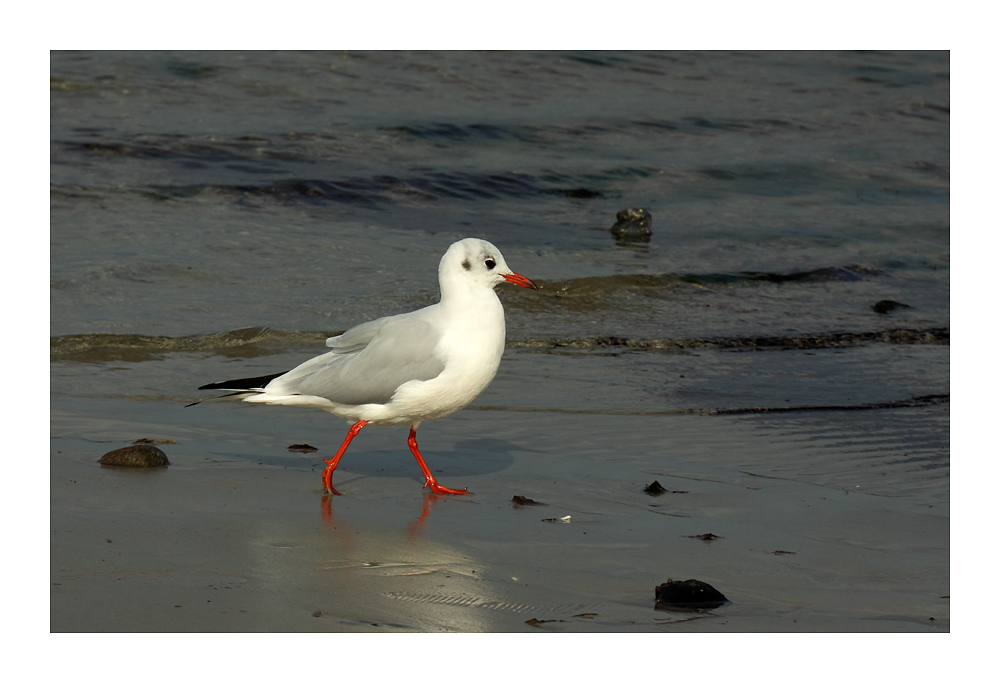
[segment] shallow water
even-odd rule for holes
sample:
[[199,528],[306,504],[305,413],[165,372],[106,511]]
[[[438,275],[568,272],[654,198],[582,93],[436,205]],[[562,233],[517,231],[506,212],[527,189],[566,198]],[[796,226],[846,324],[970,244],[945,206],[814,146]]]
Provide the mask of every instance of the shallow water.
[[[948,53],[54,53],[51,66],[51,367],[53,458],[53,576],[81,569],[95,558],[54,531],[101,534],[135,507],[129,486],[153,486],[149,514],[162,520],[180,482],[193,486],[184,523],[207,531],[178,546],[195,566],[213,523],[244,504],[198,487],[220,466],[258,498],[269,496],[265,477],[291,477],[273,504],[287,510],[280,533],[311,549],[308,567],[368,560],[323,544],[301,525],[321,524],[316,464],[341,441],[345,427],[321,412],[233,405],[184,407],[204,382],[278,372],[323,351],[323,338],[374,317],[411,310],[436,301],[436,262],[450,242],[469,235],[493,240],[514,269],[540,284],[538,293],[503,287],[509,346],[497,378],[469,410],[421,428],[421,442],[442,483],[476,490],[473,502],[435,502],[417,533],[498,576],[533,567],[553,553],[533,604],[598,604],[619,620],[571,619],[546,626],[575,630],[658,629],[643,596],[664,580],[661,530],[650,529],[642,485],[673,475],[711,489],[686,496],[684,514],[706,522],[721,517],[736,527],[708,547],[803,538],[889,557],[890,536],[868,537],[864,516],[908,530],[934,518],[926,537],[886,564],[844,550],[837,570],[852,575],[852,562],[875,562],[844,585],[826,574],[820,545],[801,553],[798,625],[782,620],[780,584],[760,590],[738,578],[761,558],[728,549],[714,566],[700,556],[701,541],[668,546],[671,563],[725,579],[734,630],[885,630],[947,626],[949,462],[950,215],[949,64]],[[405,531],[423,505],[401,434],[389,429],[361,434],[342,465],[350,495],[333,501],[332,516],[362,515],[366,549]],[[356,604],[412,630],[514,630],[526,620],[470,618],[483,594],[463,606],[454,593],[402,591],[390,578],[369,583]],[[512,526],[509,500],[514,493],[616,519],[593,546],[567,545],[554,524]],[[139,478],[97,468],[101,453],[140,437],[171,439],[169,471]],[[618,211],[632,206],[652,213],[651,241],[618,243],[609,231]],[[150,611],[118,622],[122,628],[198,630],[200,618]],[[338,621],[288,614],[262,629],[363,629],[361,616]],[[749,478],[785,482],[781,494],[728,502]],[[71,478],[85,500],[101,490],[110,513],[81,516],[68,490]],[[77,611],[54,595],[52,630],[84,628]],[[863,598],[831,611],[835,595],[889,595],[893,608],[873,615]],[[851,500],[829,516],[816,513],[821,489]],[[87,607],[105,589],[81,578],[77,594]],[[315,607],[331,598],[296,566]],[[578,567],[570,595],[558,596],[561,573]],[[310,456],[287,453],[286,445],[305,441],[321,449]],[[907,304],[883,315],[872,309],[882,299]],[[445,512],[478,509],[474,526]],[[206,629],[245,629],[221,616]],[[268,572],[245,578],[266,594]],[[517,551],[528,528],[539,540]],[[494,585],[499,601],[522,604]],[[257,548],[249,535],[233,548]]]

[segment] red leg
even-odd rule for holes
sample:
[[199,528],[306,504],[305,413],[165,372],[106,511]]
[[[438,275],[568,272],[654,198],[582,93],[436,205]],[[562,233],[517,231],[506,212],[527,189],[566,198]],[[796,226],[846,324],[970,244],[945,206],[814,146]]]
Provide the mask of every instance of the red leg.
[[425,483],[424,488],[430,487],[431,491],[437,494],[444,494],[467,495],[467,489],[452,489],[439,485],[419,452],[416,440],[416,430],[411,426],[408,442],[408,446],[415,457],[425,477]]
[[353,425],[350,429],[344,441],[339,449],[332,459],[326,460],[327,466],[323,472],[322,476],[324,487],[328,492],[336,495],[340,495],[338,491],[333,487],[332,480],[333,473],[352,440],[368,422],[363,419]]

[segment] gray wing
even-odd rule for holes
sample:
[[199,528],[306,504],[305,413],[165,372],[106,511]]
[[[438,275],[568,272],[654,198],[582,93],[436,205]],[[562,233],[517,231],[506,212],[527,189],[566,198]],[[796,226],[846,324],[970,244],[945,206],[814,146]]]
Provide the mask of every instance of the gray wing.
[[434,353],[441,336],[440,331],[426,320],[425,316],[414,315],[419,312],[392,316],[365,323],[327,341],[332,351],[308,361],[278,378],[267,386],[267,393],[310,395],[319,396],[339,404],[356,405],[371,403],[386,404],[400,385],[411,380],[427,380],[439,376],[445,365]]
[[367,345],[384,325],[398,316],[386,316],[351,328],[339,336],[331,337],[326,340],[326,345],[342,353],[357,350]]

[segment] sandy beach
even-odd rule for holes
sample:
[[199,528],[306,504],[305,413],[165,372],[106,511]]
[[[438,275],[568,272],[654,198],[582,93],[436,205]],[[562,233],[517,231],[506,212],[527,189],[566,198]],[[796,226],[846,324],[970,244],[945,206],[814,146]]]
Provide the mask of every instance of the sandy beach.
[[[467,499],[422,493],[419,471],[405,447],[405,428],[370,429],[358,438],[336,474],[342,497],[325,498],[320,491],[320,457],[334,449],[340,424],[317,411],[210,404],[193,407],[134,402],[128,406],[94,403],[76,409],[53,406],[53,433],[77,432],[52,441],[52,631],[665,631],[948,631],[949,623],[949,528],[947,490],[919,483],[903,497],[879,489],[885,470],[856,470],[828,483],[781,471],[797,444],[793,427],[754,417],[671,415],[652,417],[468,410],[426,427],[420,443],[439,480],[474,492]],[[654,610],[654,586],[691,578],[707,581],[732,602],[705,614]],[[171,467],[147,471],[100,467],[99,455],[139,436],[177,441],[162,445]],[[322,449],[314,454],[282,452],[285,446],[305,441]],[[547,505],[517,508],[510,501],[517,494]],[[642,489],[656,479],[668,492],[653,498]],[[94,444],[94,436],[119,441]],[[940,407],[893,411],[938,411]]]

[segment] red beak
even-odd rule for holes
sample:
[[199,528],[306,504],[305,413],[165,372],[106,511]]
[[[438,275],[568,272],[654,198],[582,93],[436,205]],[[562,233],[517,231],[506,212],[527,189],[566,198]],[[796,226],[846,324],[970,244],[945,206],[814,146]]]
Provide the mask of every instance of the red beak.
[[500,274],[507,282],[523,287],[534,290],[539,289],[531,280],[517,273],[513,273],[509,274]]

